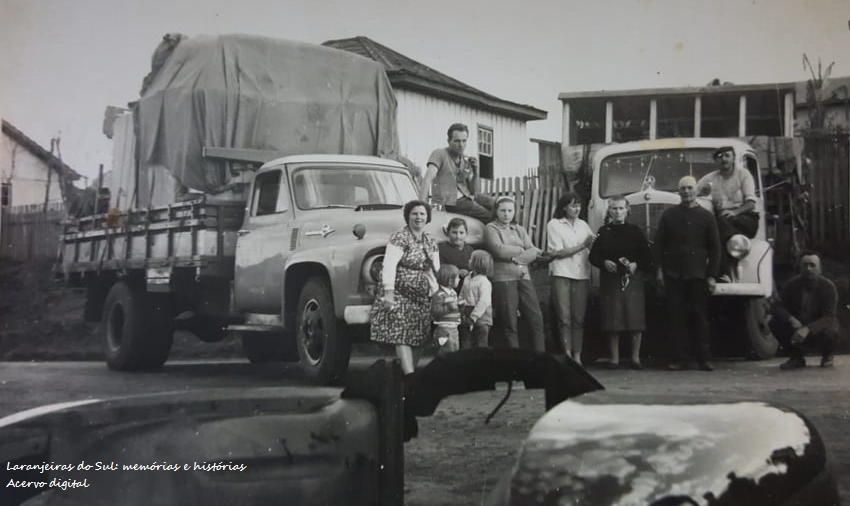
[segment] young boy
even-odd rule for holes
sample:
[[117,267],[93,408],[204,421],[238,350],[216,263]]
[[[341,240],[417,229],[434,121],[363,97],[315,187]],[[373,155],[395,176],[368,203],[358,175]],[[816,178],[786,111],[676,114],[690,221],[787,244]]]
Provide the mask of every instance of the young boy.
[[472,247],[464,242],[468,232],[466,220],[459,218],[453,218],[448,223],[446,229],[449,240],[438,244],[440,264],[449,264],[454,265],[459,269],[460,283],[458,289],[460,289],[464,280],[468,274],[469,270],[469,261],[473,251]]
[[440,286],[436,293],[432,296],[431,315],[435,325],[434,338],[439,345],[441,353],[459,351],[459,338],[458,327],[461,321],[458,303],[458,297],[455,289],[459,281],[459,270],[455,265],[445,264],[440,266],[437,276],[437,281]]

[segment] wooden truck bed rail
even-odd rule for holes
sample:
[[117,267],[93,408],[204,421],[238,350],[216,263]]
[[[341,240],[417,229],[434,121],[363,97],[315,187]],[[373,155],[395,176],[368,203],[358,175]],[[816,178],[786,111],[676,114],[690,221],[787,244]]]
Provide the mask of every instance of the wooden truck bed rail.
[[59,268],[66,276],[79,273],[176,267],[197,269],[197,275],[232,276],[237,234],[244,215],[244,202],[208,203],[204,199],[178,203],[156,208],[132,210],[121,214],[102,214],[66,221],[64,233],[61,238]]

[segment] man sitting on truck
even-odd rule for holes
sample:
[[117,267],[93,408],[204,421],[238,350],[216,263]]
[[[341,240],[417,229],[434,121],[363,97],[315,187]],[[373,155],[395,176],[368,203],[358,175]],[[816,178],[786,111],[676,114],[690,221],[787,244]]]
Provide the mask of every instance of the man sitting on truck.
[[426,171],[420,186],[420,199],[427,202],[429,191],[431,196],[431,202],[444,206],[445,211],[466,215],[477,219],[485,223],[491,221],[494,199],[486,195],[476,194],[478,189],[478,160],[474,157],[465,157],[464,153],[469,135],[467,125],[456,123],[450,126],[447,133],[448,146],[434,150],[428,160]]
[[[721,146],[714,151],[712,157],[718,164],[718,169],[703,176],[697,184],[697,195],[702,196],[711,196],[717,223],[721,244],[725,245],[729,238],[736,234],[741,234],[753,239],[758,231],[759,219],[758,213],[754,211],[756,203],[755,184],[753,177],[748,170],[735,167],[735,154],[733,146]],[[719,281],[729,281],[726,272],[731,261],[727,253],[723,253],[721,263]]]
[[803,344],[810,343],[818,345],[821,353],[821,367],[832,367],[834,348],[839,336],[839,325],[836,317],[837,293],[834,283],[822,275],[820,256],[814,252],[806,252],[801,255],[799,262],[800,274],[790,279],[783,287],[780,293],[780,298],[774,310],[776,321],[775,330],[778,338],[789,350],[790,358],[779,367],[784,370],[806,367],[803,350]]

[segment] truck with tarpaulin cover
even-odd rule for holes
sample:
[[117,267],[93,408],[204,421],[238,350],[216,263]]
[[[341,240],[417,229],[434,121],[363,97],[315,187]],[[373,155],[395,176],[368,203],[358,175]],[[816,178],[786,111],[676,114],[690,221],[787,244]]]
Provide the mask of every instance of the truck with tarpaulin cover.
[[[364,338],[384,250],[390,233],[403,226],[402,205],[416,198],[417,190],[409,168],[401,160],[396,124],[396,101],[382,65],[347,52],[312,44],[241,35],[187,37],[167,35],[154,55],[151,74],[146,77],[139,100],[110,122],[115,148],[115,163],[108,181],[110,212],[69,219],[62,237],[58,270],[70,284],[87,288],[86,320],[103,322],[106,362],[114,370],[158,369],[167,359],[175,330],[189,330],[205,341],[217,341],[234,332],[240,336],[246,356],[253,362],[299,361],[307,378],[322,383],[337,380],[347,370],[352,340]],[[471,242],[481,241],[482,224],[469,220]],[[435,211],[432,234],[452,216]]]

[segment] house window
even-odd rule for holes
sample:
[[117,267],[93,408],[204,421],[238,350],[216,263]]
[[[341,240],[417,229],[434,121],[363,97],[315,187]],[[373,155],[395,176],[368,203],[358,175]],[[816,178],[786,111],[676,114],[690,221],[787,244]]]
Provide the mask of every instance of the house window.
[[486,179],[493,179],[493,132],[492,128],[482,126],[478,125],[478,142],[479,164],[479,177]]
[[0,207],[9,207],[11,203],[11,183],[2,183],[2,188],[0,196]]

